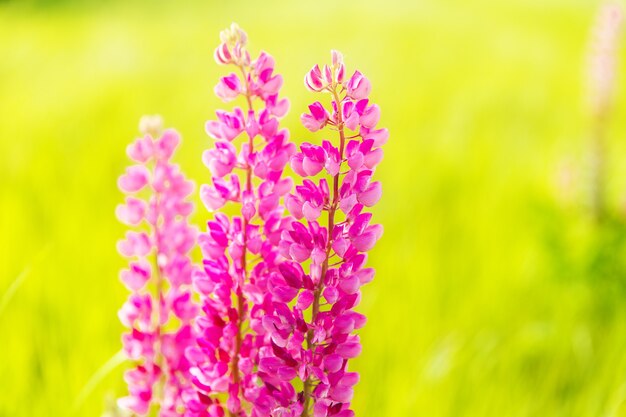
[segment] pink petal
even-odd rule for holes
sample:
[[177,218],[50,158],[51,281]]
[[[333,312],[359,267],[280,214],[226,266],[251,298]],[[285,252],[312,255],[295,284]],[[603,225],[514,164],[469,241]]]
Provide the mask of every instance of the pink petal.
[[149,180],[149,173],[146,167],[139,165],[135,165],[127,168],[125,174],[121,176],[118,180],[118,185],[121,190],[125,192],[131,193],[136,192],[140,190],[145,186],[146,186]]
[[151,250],[151,245],[150,240],[147,234],[142,232],[134,232],[130,231],[126,233],[126,238],[118,242],[117,247],[118,251],[124,256],[128,257],[139,256],[144,256],[148,254]]
[[324,167],[324,163],[322,162],[315,161],[309,158],[305,157],[303,160],[303,169],[307,176],[314,176],[318,174]]
[[120,274],[120,278],[123,283],[132,291],[136,291],[142,288],[145,284],[150,278],[151,274],[151,267],[149,263],[145,261],[141,261],[139,262],[135,262],[130,264],[130,268],[122,270]]
[[145,215],[146,211],[146,204],[143,200],[132,197],[127,197],[125,204],[118,205],[116,208],[116,215],[119,220],[129,225],[136,225],[140,223],[143,219]]
[[341,280],[339,284],[339,288],[348,294],[353,294],[357,293],[361,285],[359,280],[356,275],[352,275]]
[[314,295],[312,291],[308,290],[303,290],[298,297],[297,303],[296,304],[299,309],[303,311],[307,309],[313,302],[314,298]]
[[210,211],[214,211],[224,206],[226,201],[216,189],[205,184],[200,187],[200,197],[206,208]]
[[377,203],[380,199],[382,195],[382,186],[380,182],[373,182],[368,186],[366,190],[358,194],[357,198],[360,203],[367,207],[371,207]]
[[357,357],[361,352],[362,348],[360,342],[347,342],[339,345],[336,350],[336,353],[345,359],[349,359]]
[[378,225],[373,225],[368,228],[367,231],[352,240],[354,247],[358,250],[362,252],[368,251],[372,249],[382,233],[382,226]]
[[149,135],[138,139],[137,139],[127,147],[127,153],[130,158],[140,163],[144,163],[148,161],[153,154],[153,143]]
[[367,128],[374,128],[378,122],[380,118],[380,109],[378,105],[372,105],[366,109],[364,113],[361,115],[360,120],[361,125]]
[[302,208],[302,212],[305,218],[309,221],[311,221],[315,220],[320,217],[322,209],[321,207],[316,207],[312,205],[307,201],[303,204]]
[[167,129],[163,134],[161,138],[154,143],[155,149],[155,153],[158,159],[169,160],[180,141],[180,137],[176,131],[171,129]]

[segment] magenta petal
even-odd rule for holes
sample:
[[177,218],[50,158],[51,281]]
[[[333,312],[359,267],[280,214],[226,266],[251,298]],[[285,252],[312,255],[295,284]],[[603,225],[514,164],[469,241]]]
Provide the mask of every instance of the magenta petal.
[[143,287],[150,278],[151,274],[151,267],[149,263],[145,261],[141,261],[139,262],[131,263],[129,269],[122,270],[120,274],[120,278],[125,285],[132,291],[136,291]]
[[329,303],[334,303],[337,301],[338,297],[338,292],[336,288],[334,287],[326,287],[323,292],[323,296],[325,300]]
[[209,211],[213,211],[219,209],[224,205],[226,201],[216,189],[205,184],[203,184],[200,189],[200,197],[205,206]]
[[352,239],[352,243],[356,249],[362,252],[366,252],[372,249],[379,237],[379,234],[377,230],[369,230],[354,239]]
[[276,298],[277,301],[285,303],[289,303],[295,298],[298,293],[298,289],[293,287],[285,286],[279,286],[272,289],[271,290],[272,295]]
[[307,174],[303,167],[304,157],[301,153],[297,153],[299,154],[294,155],[291,160],[290,163],[291,167],[296,174],[302,177],[306,177],[308,175]]
[[354,358],[360,355],[362,348],[360,343],[356,342],[347,342],[338,346],[336,350],[337,354],[346,359]]
[[343,364],[344,360],[340,355],[336,354],[329,354],[324,360],[324,366],[325,370],[329,373],[333,373],[339,371],[341,368]]
[[307,309],[312,303],[314,299],[314,295],[312,291],[308,290],[303,290],[298,297],[297,303],[297,307],[301,310],[303,311]]
[[361,125],[367,128],[374,128],[378,122],[380,118],[380,109],[378,105],[372,105],[366,109],[364,113],[361,115],[360,120]]
[[377,203],[380,199],[382,195],[382,186],[380,182],[373,182],[368,186],[366,190],[358,194],[357,198],[360,203],[367,207],[371,207]]
[[339,288],[348,294],[355,294],[359,289],[361,285],[357,275],[352,275],[345,278],[339,283]]
[[302,208],[302,212],[304,216],[308,221],[312,221],[315,220],[320,217],[321,213],[321,207],[315,207],[311,205],[307,200],[303,205]]
[[116,209],[116,215],[119,220],[129,225],[136,225],[140,223],[143,219],[146,211],[146,205],[144,201],[136,198],[130,197],[126,197],[126,204],[118,205]]
[[373,168],[380,163],[383,158],[383,151],[380,147],[368,153],[365,157],[364,163],[367,168],[371,169]]
[[374,277],[376,271],[372,268],[366,268],[359,271],[355,274],[358,278],[361,284],[362,285],[366,284],[372,281]]
[[322,126],[320,122],[310,115],[305,113],[301,115],[300,119],[303,126],[309,130],[309,131],[314,132],[318,131]]
[[309,158],[304,157],[303,162],[303,166],[302,164],[303,169],[307,176],[314,176],[318,174],[324,167],[324,163],[322,162],[315,161]]
[[349,167],[354,170],[358,169],[362,166],[364,162],[364,158],[362,153],[358,152],[356,152],[356,153],[349,157],[347,162],[348,162]]
[[336,386],[337,387],[332,387],[329,391],[330,398],[337,402],[342,403],[349,403],[352,399],[354,394],[354,390],[350,387]]
[[309,258],[309,257],[311,253],[312,252],[302,245],[295,244],[291,246],[290,251],[291,258],[298,262],[302,262]]
[[371,130],[365,129],[366,132],[362,132],[363,138],[364,140],[371,139],[374,141],[374,147],[379,147],[383,145],[387,142],[389,135],[388,129],[384,128],[383,129]]

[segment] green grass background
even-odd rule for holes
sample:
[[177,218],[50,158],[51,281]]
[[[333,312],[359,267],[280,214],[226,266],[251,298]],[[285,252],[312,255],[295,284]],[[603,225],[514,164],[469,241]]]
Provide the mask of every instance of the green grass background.
[[[626,180],[626,93],[621,86],[608,130],[608,203],[612,216],[601,226],[591,221],[586,208],[589,121],[583,107],[582,68],[597,4],[590,0],[422,0],[282,2],[204,1],[17,2],[0,0],[0,417],[100,416],[125,389],[121,378],[124,366],[117,366],[89,385],[90,378],[120,349],[121,326],[115,314],[128,294],[116,277],[124,262],[115,252],[115,243],[125,232],[112,213],[121,196],[115,181],[128,162],[123,149],[135,137],[138,117],[146,113],[159,113],[185,137],[176,159],[199,184],[209,179],[199,155],[211,143],[202,126],[222,104],[211,93],[218,76],[226,71],[211,59],[219,31],[235,20],[248,31],[253,52],[263,48],[275,57],[293,107],[285,122],[298,142],[308,137],[297,118],[316,97],[303,88],[303,75],[315,63],[327,62],[331,47],[344,52],[349,71],[359,67],[373,82],[372,98],[383,108],[382,124],[392,131],[377,177],[384,182],[384,198],[375,209],[375,217],[386,229],[369,262],[378,269],[377,279],[365,289],[361,309],[370,319],[362,334],[364,353],[352,366],[362,374],[353,403],[358,417],[626,416]],[[202,226],[208,215],[201,207],[193,220]]]

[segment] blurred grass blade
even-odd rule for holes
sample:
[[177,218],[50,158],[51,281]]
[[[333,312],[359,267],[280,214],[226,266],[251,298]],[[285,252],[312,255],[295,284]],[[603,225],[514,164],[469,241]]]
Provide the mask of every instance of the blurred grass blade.
[[82,389],[75,401],[73,407],[73,414],[76,414],[86,399],[100,382],[114,369],[125,361],[126,357],[121,349],[114,355],[96,371]]
[[23,283],[28,275],[31,273],[33,267],[43,260],[49,251],[50,245],[45,245],[40,251],[33,261],[25,267],[22,271],[13,281],[3,295],[0,301],[0,318],[1,318],[7,306],[19,288]]

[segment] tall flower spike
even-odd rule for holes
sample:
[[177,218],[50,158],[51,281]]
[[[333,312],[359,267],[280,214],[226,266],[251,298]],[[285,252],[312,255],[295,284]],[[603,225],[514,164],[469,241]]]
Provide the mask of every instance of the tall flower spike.
[[623,30],[624,10],[618,2],[607,2],[601,7],[595,24],[593,28],[591,50],[589,55],[588,74],[588,83],[590,104],[594,113],[601,113],[607,111],[614,95],[619,39]]
[[[356,331],[364,326],[366,318],[353,310],[360,300],[360,287],[373,279],[374,270],[366,266],[367,254],[382,235],[382,226],[371,223],[372,215],[365,210],[375,205],[381,197],[381,184],[373,180],[374,170],[383,157],[381,146],[387,141],[388,130],[377,127],[380,115],[379,107],[369,102],[370,82],[357,70],[348,80],[343,79],[345,70],[341,54],[332,51],[332,64],[321,71],[316,65],[305,78],[305,84],[309,89],[331,93],[331,107],[325,108],[319,101],[309,107],[310,113],[302,114],[302,123],[312,132],[326,127],[336,137],[335,141],[324,140],[321,145],[304,142],[291,160],[292,169],[301,177],[315,177],[322,173],[322,178],[305,178],[285,200],[291,214],[300,221],[292,221],[281,234],[280,253],[287,260],[279,266],[280,274],[271,278],[269,288],[274,300],[273,313],[264,317],[263,324],[271,339],[271,348],[265,348],[260,363],[261,374],[266,384],[274,387],[271,416],[314,417],[350,417],[354,415],[350,405],[359,374],[349,371],[348,360],[359,355],[361,347]],[[294,388],[302,386],[302,392],[296,393]]]
[[587,87],[588,91],[588,98],[592,120],[590,163],[590,201],[593,214],[597,221],[604,217],[605,177],[605,160],[606,146],[605,139],[607,122],[610,116],[615,87],[619,41],[623,28],[624,12],[622,6],[616,2],[606,2],[601,8],[596,22],[593,28],[591,50],[589,55]]
[[194,187],[170,160],[180,140],[176,131],[168,130],[160,134],[162,122],[158,115],[141,118],[140,129],[144,136],[137,139],[128,147],[127,153],[137,164],[128,168],[118,181],[120,189],[127,194],[126,202],[116,208],[118,219],[137,230],[127,232],[126,238],[118,243],[119,252],[131,260],[128,268],[120,273],[121,280],[132,293],[119,312],[119,319],[129,330],[123,337],[124,352],[136,365],[124,375],[129,388],[129,396],[119,399],[119,406],[139,415],[147,415],[152,407],[158,409],[158,415],[170,417],[182,415],[182,395],[192,389],[189,367],[184,351],[194,340],[190,323],[198,311],[191,298],[190,287],[193,267],[188,253],[195,243],[196,231],[186,221],[194,206],[186,200]]
[[246,48],[247,35],[235,25],[221,34],[222,44],[216,49],[217,63],[234,65],[236,71],[220,80],[215,89],[216,94],[226,102],[242,97],[247,108],[236,108],[231,112],[217,111],[217,119],[207,122],[206,131],[214,140],[213,146],[204,152],[203,159],[212,176],[212,185],[201,185],[201,198],[208,210],[214,212],[229,203],[235,204],[238,215],[230,217],[218,212],[208,223],[208,230],[198,238],[204,259],[204,271],[195,277],[194,284],[201,297],[203,314],[197,321],[198,345],[188,349],[187,356],[194,365],[191,369],[198,394],[186,397],[187,416],[219,417],[224,415],[237,416],[267,417],[271,411],[273,388],[261,383],[258,367],[261,355],[269,345],[269,337],[263,325],[263,318],[274,311],[269,287],[280,273],[278,246],[281,230],[286,227],[287,220],[278,201],[291,190],[291,179],[282,178],[283,170],[296,149],[288,140],[288,130],[280,129],[278,119],[287,113],[288,100],[277,98],[283,78],[274,73],[274,59],[263,51],[253,62]]

